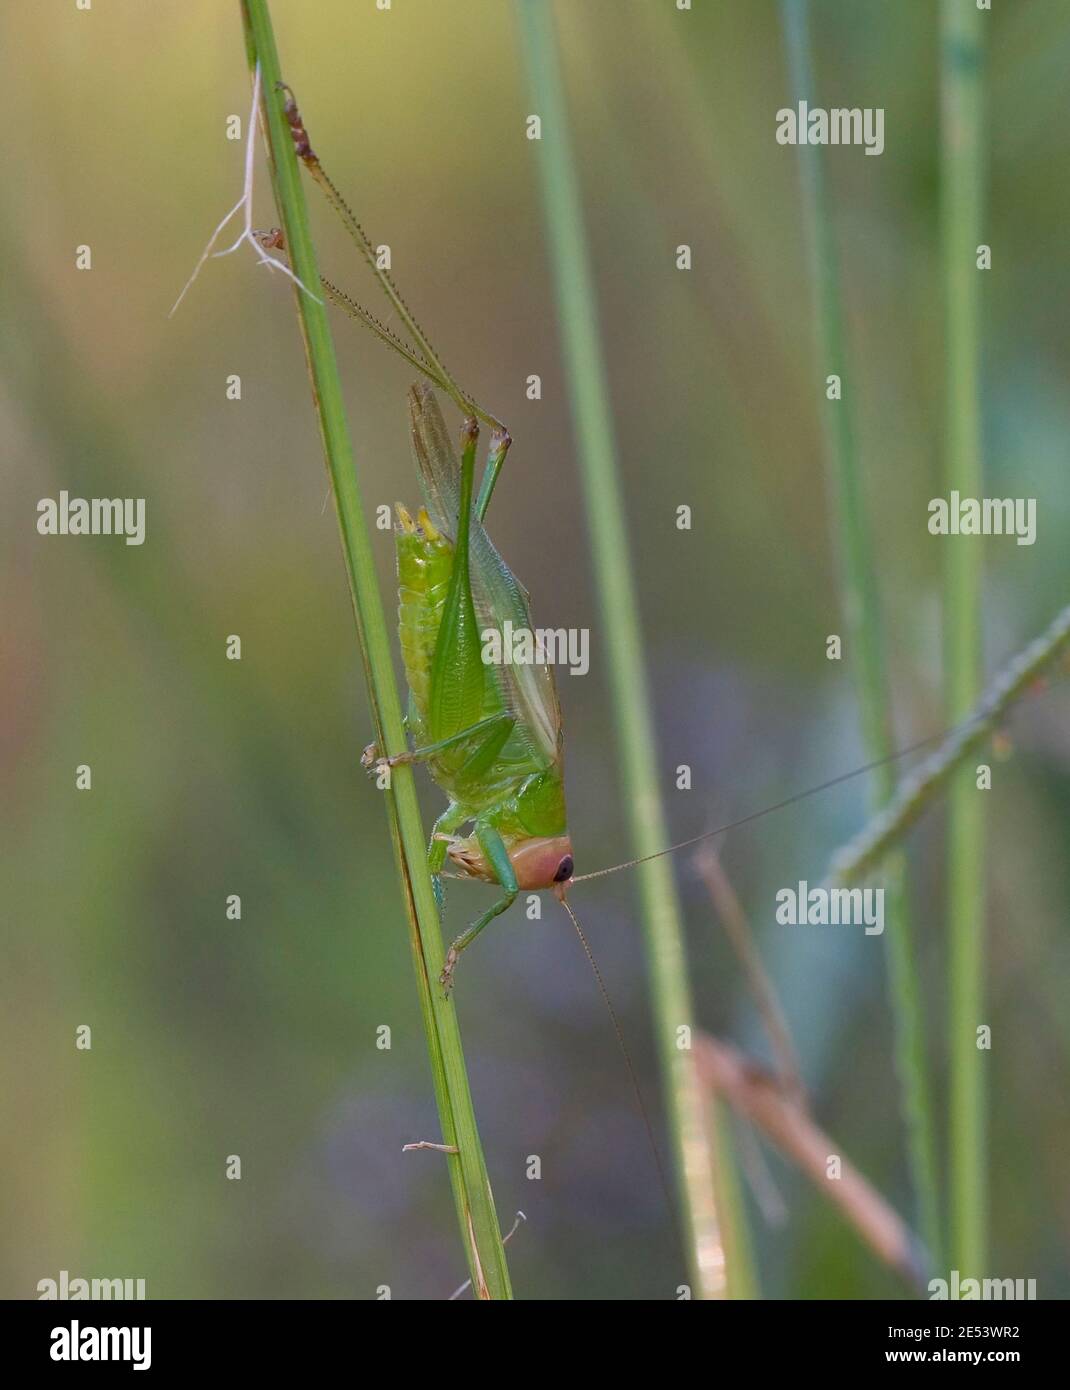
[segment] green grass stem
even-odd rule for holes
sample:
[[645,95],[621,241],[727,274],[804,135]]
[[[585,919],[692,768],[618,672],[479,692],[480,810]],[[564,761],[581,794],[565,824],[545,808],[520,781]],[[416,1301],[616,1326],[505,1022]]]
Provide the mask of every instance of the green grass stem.
[[[945,486],[965,497],[983,497],[979,390],[980,362],[978,245],[983,242],[982,49],[983,27],[990,18],[971,0],[942,0],[940,50],[942,100],[941,207],[945,324]],[[950,1264],[964,1277],[981,1277],[986,1271],[986,1132],[984,1076],[987,1055],[977,1047],[976,1028],[984,1022],[985,846],[984,801],[970,768],[962,767],[950,786],[947,843],[947,912],[949,943],[949,1026],[950,1091],[949,1114]],[[982,548],[978,538],[947,537],[943,589],[945,707],[949,724],[959,723],[976,701],[982,682]]]
[[[442,1158],[448,1168],[473,1290],[479,1298],[511,1298],[510,1280],[469,1089],[455,1006],[437,984],[444,956],[440,925],[426,860],[426,837],[419,811],[412,767],[395,768],[390,791],[384,792],[408,920],[421,1009],[444,1144],[459,1150]],[[370,701],[380,746],[388,755],[403,751],[406,745],[392,652],[346,419],[340,380],[325,306],[309,293],[294,289],[314,400],[336,509]],[[267,0],[241,0],[250,69],[260,62],[263,118],[267,134],[275,197],[293,270],[304,285],[318,287],[320,280],[298,163],[276,85],[282,79]]]
[[[895,768],[888,759],[895,749],[886,664],[884,627],[862,469],[855,433],[854,384],[845,348],[839,265],[821,146],[809,144],[798,146],[802,209],[809,256],[819,358],[818,382],[835,373],[842,383],[842,399],[821,402],[827,487],[838,522],[839,577],[842,613],[860,713],[863,740],[869,759],[877,764],[871,780],[871,805],[875,809],[890,800],[895,788]],[[907,1136],[907,1149],[921,1233],[936,1268],[941,1268],[941,1234],[935,1120],[926,1055],[922,995],[910,910],[905,857],[893,852],[884,864],[888,927],[885,935],[895,1042],[895,1059]],[[793,99],[818,104],[812,68],[808,0],[782,0],[781,9]]]
[[[830,877],[841,884],[859,881],[875,870],[943,788],[954,785],[967,759],[978,753],[1008,715],[1014,705],[1070,650],[1070,606],[1056,617],[1045,632],[1032,642],[993,680],[970,715],[945,736],[939,747],[902,781],[893,798],[872,819],[862,832],[838,853],[831,862]],[[968,768],[971,786],[976,787],[974,768]]]
[[[534,144],[551,264],[605,642],[617,746],[632,850],[637,856],[668,843],[635,584],[618,470],[606,372],[599,338],[598,315],[551,5],[543,0],[518,0],[518,14],[535,113],[542,118],[542,139]],[[745,1215],[738,1185],[731,1176],[730,1139],[725,1118],[718,1108],[711,1125],[693,1054],[677,1046],[680,1027],[697,1028],[690,991],[679,902],[670,861],[662,857],[637,866],[657,1049],[666,1091],[674,1167],[677,1176],[693,1292],[695,1297],[750,1296],[754,1289],[742,1261],[726,1272],[724,1252],[746,1250]]]

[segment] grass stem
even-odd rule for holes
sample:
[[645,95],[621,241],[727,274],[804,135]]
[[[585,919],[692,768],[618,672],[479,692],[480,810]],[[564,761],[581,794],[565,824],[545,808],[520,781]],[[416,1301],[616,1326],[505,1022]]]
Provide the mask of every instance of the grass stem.
[[[616,739],[633,853],[668,843],[634,577],[617,464],[606,371],[599,338],[598,315],[556,39],[553,6],[543,0],[518,0],[518,14],[534,109],[542,118],[542,137],[535,149],[570,399],[606,645]],[[725,1250],[745,1250],[744,1212],[738,1186],[726,1173],[730,1149],[719,1114],[710,1123],[693,1054],[677,1044],[683,1025],[697,1032],[689,984],[679,902],[670,864],[663,857],[638,866],[645,943],[651,980],[655,1036],[667,1097],[670,1132],[694,1296],[704,1298],[750,1294],[742,1269],[725,1271]],[[727,1209],[718,1210],[717,1190],[726,1195]],[[735,1229],[722,1233],[722,1221]]]
[[[855,434],[854,385],[846,356],[838,259],[821,147],[810,143],[798,147],[803,217],[809,253],[820,367],[818,377],[836,374],[841,382],[842,399],[822,402],[827,488],[838,522],[841,603],[860,712],[863,740],[869,759],[883,764],[875,769],[870,786],[873,809],[887,802],[895,789],[895,769],[889,758],[895,749],[886,666],[884,627],[861,465]],[[941,1234],[934,1112],[926,1056],[921,986],[911,921],[905,858],[894,853],[886,864],[886,891],[889,925],[886,942],[896,1061],[919,1226],[932,1260],[940,1268]],[[812,69],[808,0],[782,0],[781,10],[793,97],[815,103],[816,95]]]
[[968,772],[969,784],[976,792],[975,771],[964,767],[966,760],[976,753],[1004,721],[1013,706],[1070,648],[1070,606],[1059,614],[1046,631],[1021,652],[990,685],[971,714],[946,736],[938,748],[902,781],[894,797],[847,846],[834,856],[830,868],[830,879],[845,884],[859,881],[874,871],[943,788],[956,785],[962,771]]
[[[426,838],[419,811],[412,768],[395,768],[386,800],[402,890],[407,909],[419,997],[444,1145],[457,1152],[442,1155],[451,1180],[463,1244],[476,1298],[511,1298],[508,1269],[472,1104],[455,1007],[436,984],[444,956],[440,925],[425,856]],[[389,755],[406,749],[401,704],[394,674],[393,658],[349,435],[336,359],[325,307],[318,299],[297,287],[295,292],[315,406],[333,493],[378,744]],[[320,280],[297,159],[282,107],[281,74],[267,0],[241,0],[247,51],[252,71],[260,64],[263,118],[267,136],[276,200],[294,273],[304,285],[319,286]]]
[[[986,17],[973,0],[942,0],[940,50],[942,99],[941,204],[945,323],[945,482],[948,489],[976,499],[983,495],[979,395],[980,356],[978,244],[983,241],[982,38]],[[949,798],[947,845],[947,912],[949,943],[950,1105],[949,1146],[950,1208],[950,1263],[964,1277],[982,1277],[986,1258],[986,1152],[984,1080],[985,1054],[977,1048],[976,1028],[984,1022],[985,837],[984,803],[971,770],[963,767],[952,782]],[[948,723],[960,722],[977,699],[982,679],[982,550],[977,538],[946,538],[943,594],[945,703]]]

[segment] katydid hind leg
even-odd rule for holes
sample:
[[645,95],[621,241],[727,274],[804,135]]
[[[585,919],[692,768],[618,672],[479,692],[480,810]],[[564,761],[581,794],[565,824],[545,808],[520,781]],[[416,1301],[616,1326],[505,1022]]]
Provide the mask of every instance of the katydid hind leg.
[[501,470],[512,441],[508,431],[503,428],[494,431],[491,438],[488,455],[481,483],[476,506],[476,512],[479,522],[483,522]]
[[460,387],[446,367],[398,290],[389,272],[380,264],[376,248],[329,176],[311,143],[293,91],[286,83],[280,82],[276,86],[285,94],[283,114],[290,128],[296,154],[341,220],[354,244],[367,263],[378,284],[416,349],[412,351],[372,314],[328,282],[322,282],[327,295],[445,391],[463,412],[472,412],[495,430],[503,429],[500,422],[482,408]]

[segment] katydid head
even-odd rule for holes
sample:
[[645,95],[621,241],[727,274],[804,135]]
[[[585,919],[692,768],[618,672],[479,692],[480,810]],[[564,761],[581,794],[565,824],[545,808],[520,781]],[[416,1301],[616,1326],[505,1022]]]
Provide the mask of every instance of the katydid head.
[[[552,888],[560,898],[573,875],[574,863],[570,837],[564,836],[536,837],[515,841],[508,845],[508,853],[520,890]],[[451,841],[448,851],[451,862],[467,876],[497,881],[497,877],[488,863],[475,837]]]
[[566,835],[555,837],[538,837],[519,842],[509,848],[509,856],[516,874],[519,887],[523,889],[553,888],[559,895],[573,875],[574,863],[570,838]]

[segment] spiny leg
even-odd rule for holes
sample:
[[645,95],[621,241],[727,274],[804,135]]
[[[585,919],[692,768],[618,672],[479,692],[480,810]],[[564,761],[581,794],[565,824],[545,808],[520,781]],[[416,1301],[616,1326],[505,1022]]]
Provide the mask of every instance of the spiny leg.
[[[450,385],[422,356],[419,352],[406,344],[372,313],[321,274],[320,284],[327,298],[349,316],[367,328],[387,346],[395,351],[432,382],[453,397]],[[466,399],[464,409],[473,409],[474,404]],[[273,240],[270,246],[278,248],[282,245],[278,240]]]
[[[420,351],[407,344],[370,311],[321,274],[320,285],[326,297],[349,316],[367,328],[387,346],[395,351],[432,382],[454,399],[454,388],[451,381],[443,377],[424,357]],[[252,231],[254,239],[264,251],[287,249],[282,228],[276,227],[264,232]],[[464,396],[464,410],[474,409],[476,405]],[[482,416],[486,423],[493,424],[492,417]]]
[[285,93],[283,113],[291,129],[295,152],[341,219],[354,243],[366,261],[421,354],[445,377],[446,373],[424,332],[411,314],[388,272],[378,264],[376,249],[329,176],[313,149],[292,89],[280,81],[276,87]]
[[494,827],[477,821],[475,836],[494,871],[504,894],[473,924],[453,941],[447,952],[440,982],[448,994],[452,984],[453,975],[460,953],[472,943],[489,922],[509,908],[517,896],[519,889],[514,869],[502,837]]
[[[296,153],[344,224],[351,238],[364,258],[416,348],[415,357],[372,315],[352,301],[348,301],[356,317],[444,389],[463,412],[473,412],[493,429],[502,430],[501,422],[484,410],[455,382],[402,297],[388,271],[379,265],[376,249],[329,176],[312,147],[292,90],[284,82],[276,84],[285,94],[283,113],[290,127]],[[324,284],[325,292],[338,303],[347,298],[332,285]]]
[[[511,443],[509,432],[500,421],[480,407],[473,397],[462,389],[447,369],[403,299],[388,271],[380,266],[375,248],[327,173],[311,144],[292,90],[283,82],[278,87],[285,93],[284,114],[290,126],[296,152],[342,222],[371,269],[384,293],[399,316],[415,347],[411,348],[374,315],[322,275],[321,285],[327,297],[351,317],[361,323],[447,394],[463,412],[471,411],[494,430],[477,503],[477,516],[483,521],[500,471]],[[275,230],[272,245],[282,249],[281,233]]]

